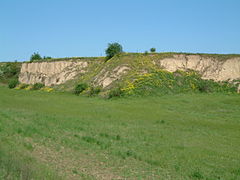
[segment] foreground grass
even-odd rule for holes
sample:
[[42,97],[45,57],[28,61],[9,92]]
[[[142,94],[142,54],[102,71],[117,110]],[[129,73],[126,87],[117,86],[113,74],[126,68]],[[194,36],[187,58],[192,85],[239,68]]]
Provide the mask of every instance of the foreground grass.
[[193,94],[171,95],[159,97],[148,97],[144,98],[107,100],[92,98],[77,97],[66,93],[48,93],[33,91],[24,91],[10,90],[4,87],[0,87],[0,179],[57,179],[61,178],[66,179],[122,179],[126,178],[133,179],[240,179],[240,99],[240,95],[212,94]]

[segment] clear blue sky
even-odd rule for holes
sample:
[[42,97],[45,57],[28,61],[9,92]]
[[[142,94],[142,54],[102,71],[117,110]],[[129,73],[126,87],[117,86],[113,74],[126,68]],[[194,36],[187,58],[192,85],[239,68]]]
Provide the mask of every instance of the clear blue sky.
[[57,57],[90,56],[97,56],[104,55],[104,51],[109,42],[118,42],[123,45],[124,51],[129,52],[143,52],[154,46],[159,52],[169,51],[182,52],[223,53],[240,53],[240,0],[117,0],[11,0],[0,0],[0,61],[28,60],[30,56],[33,52],[38,52],[42,55]]

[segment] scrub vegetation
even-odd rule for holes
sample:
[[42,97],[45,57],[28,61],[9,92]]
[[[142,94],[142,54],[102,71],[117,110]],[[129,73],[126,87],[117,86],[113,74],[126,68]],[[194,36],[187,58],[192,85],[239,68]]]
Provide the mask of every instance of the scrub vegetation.
[[20,73],[21,63],[17,62],[3,62],[5,63],[0,63],[0,84],[7,84],[11,81],[13,82],[14,80],[17,81],[19,73]]

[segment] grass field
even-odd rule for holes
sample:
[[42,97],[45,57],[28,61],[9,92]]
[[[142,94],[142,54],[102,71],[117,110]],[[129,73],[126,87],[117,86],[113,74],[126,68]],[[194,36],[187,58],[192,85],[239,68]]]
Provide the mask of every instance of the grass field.
[[191,94],[169,95],[160,97],[126,98],[107,100],[96,98],[79,97],[66,93],[49,93],[37,91],[13,90],[0,86],[0,179],[165,179],[206,179],[210,180],[221,179],[231,180],[240,179],[240,95],[234,94],[230,95],[224,94]]

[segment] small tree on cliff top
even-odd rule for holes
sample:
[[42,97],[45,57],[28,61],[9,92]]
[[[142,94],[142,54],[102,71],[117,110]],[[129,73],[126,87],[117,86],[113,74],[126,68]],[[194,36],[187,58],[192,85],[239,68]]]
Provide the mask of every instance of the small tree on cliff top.
[[39,53],[36,53],[32,54],[30,58],[30,62],[36,61],[37,60],[41,60],[42,58],[40,54]]
[[123,50],[122,46],[118,43],[110,43],[109,42],[108,47],[105,52],[106,52],[107,59],[109,59],[116,55],[116,54],[120,54],[119,53],[123,52]]
[[156,48],[152,48],[149,50],[153,53],[157,52],[156,51]]

